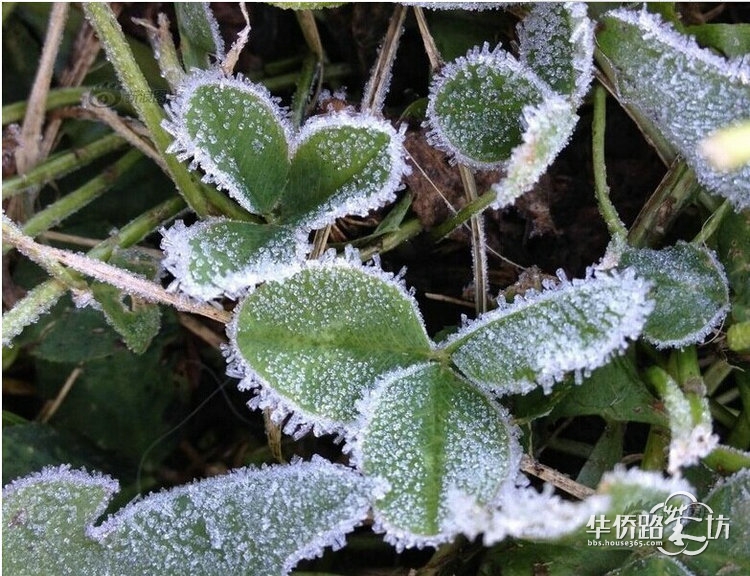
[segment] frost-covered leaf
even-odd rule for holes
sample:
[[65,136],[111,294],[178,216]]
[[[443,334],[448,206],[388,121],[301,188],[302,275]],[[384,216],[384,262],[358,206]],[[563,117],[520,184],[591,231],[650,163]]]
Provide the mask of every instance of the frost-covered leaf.
[[[93,295],[109,323],[119,334],[128,348],[136,354],[143,354],[161,328],[161,311],[158,305],[125,294],[114,286],[96,281],[91,286]],[[117,252],[110,258],[109,263],[123,268],[152,280],[158,275],[159,261],[142,251],[130,250]]]
[[310,262],[307,268],[282,282],[269,282],[259,287],[238,306],[229,330],[232,346],[230,361],[235,362],[234,371],[243,378],[242,389],[260,388],[259,394],[251,402],[252,407],[275,408],[275,417],[278,421],[291,411],[295,414],[287,425],[289,432],[303,425],[313,425],[316,433],[342,431],[356,419],[358,414],[355,404],[374,384],[377,377],[388,371],[427,359],[432,351],[416,303],[399,282],[375,268],[366,268],[340,260],[324,262]]
[[319,555],[326,546],[340,547],[344,542],[344,536],[366,517],[374,484],[350,470],[319,459],[313,462],[261,469],[244,469],[149,496],[128,506],[97,526],[92,525],[118,487],[116,481],[65,468],[47,469],[41,473],[10,484],[3,490],[3,569],[17,576],[47,574],[118,574],[124,576],[177,574],[277,576],[287,574],[299,560]]
[[525,129],[524,122],[524,109],[529,106],[538,106],[554,92],[528,67],[500,49],[490,51],[486,43],[482,49],[476,49],[446,66],[431,86],[427,114],[432,129],[429,136],[431,142],[450,153],[458,161],[481,169],[502,167],[511,155],[513,149],[521,143]]
[[718,437],[712,433],[712,419],[705,388],[702,384],[691,384],[691,390],[686,394],[668,374],[658,367],[652,367],[648,372],[649,378],[661,396],[668,416],[671,436],[669,450],[668,471],[673,474],[679,473],[680,468],[695,465],[718,445]]
[[536,107],[528,106],[523,108],[524,129],[522,143],[514,147],[507,162],[505,175],[501,181],[492,185],[492,189],[497,195],[492,207],[501,208],[511,204],[524,193],[528,192],[545,172],[548,167],[567,144],[573,132],[578,119],[571,104],[565,98],[555,95],[549,97]]
[[[689,568],[700,574],[737,575],[750,573],[750,469],[745,469],[722,481],[701,501],[713,510],[715,532],[720,514],[729,525],[727,538],[723,530],[719,532],[718,537],[710,542],[704,551],[697,555],[682,558]],[[694,522],[687,525],[684,533],[699,537],[707,534],[706,522]]]
[[644,337],[659,347],[682,347],[702,341],[725,317],[729,306],[727,281],[722,267],[711,250],[681,242],[673,246],[661,250],[641,249],[629,249],[621,256],[620,267],[634,269],[637,275],[651,282],[653,286],[652,296],[655,302],[655,307],[644,328]]
[[593,371],[580,385],[571,389],[553,409],[550,416],[552,420],[568,417],[584,415],[597,415],[609,420],[624,422],[641,422],[663,426],[669,423],[662,407],[657,408],[658,399],[650,392],[640,378],[636,367],[632,360],[627,356],[614,358],[609,363]]
[[311,228],[325,225],[344,215],[366,215],[368,211],[395,199],[394,192],[399,186],[406,167],[403,157],[403,134],[398,132],[388,123],[370,116],[340,113],[331,115],[314,117],[306,123],[297,138],[287,185],[282,196],[279,211],[281,220]]
[[283,278],[299,270],[309,249],[307,234],[286,226],[263,225],[231,220],[211,219],[186,227],[180,220],[170,229],[163,231],[162,247],[165,252],[164,267],[175,276],[180,289],[190,295],[204,299],[211,299],[224,294],[235,298],[250,286],[262,281]]
[[747,59],[727,60],[706,49],[701,49],[691,37],[680,35],[669,25],[662,22],[659,16],[644,10],[637,12],[622,9],[607,13],[601,20],[601,26],[597,34],[598,45],[613,71],[618,91],[623,98],[641,111],[683,155],[694,170],[701,183],[727,198],[738,208],[750,207],[750,163],[737,171],[723,172],[715,170],[699,153],[698,144],[717,129],[732,125],[750,116],[750,66]]
[[675,558],[665,556],[661,554],[654,554],[644,557],[637,558],[626,564],[620,568],[607,572],[605,576],[693,576],[694,573],[688,570],[680,561]]
[[585,95],[593,76],[593,56],[594,48],[593,25],[587,16],[586,4],[578,2],[567,3],[536,3],[521,23],[518,30],[520,60],[531,68],[557,92],[570,98],[574,106],[578,106]]
[[223,77],[219,72],[193,73],[180,88],[176,100],[167,108],[171,119],[163,125],[176,139],[168,151],[177,152],[180,159],[192,158],[206,173],[206,179],[226,190],[241,206],[253,213],[270,214],[276,205],[286,181],[289,169],[289,140],[290,128],[284,114],[265,88],[239,79]]
[[175,2],[174,4],[180,36],[180,48],[182,53],[184,66],[188,70],[195,68],[205,69],[209,67],[212,60],[219,61],[224,58],[224,44],[217,21],[213,15],[208,2]]
[[383,377],[377,388],[363,405],[363,427],[353,446],[353,459],[367,476],[384,479],[390,488],[382,499],[374,504],[376,530],[385,530],[386,540],[402,547],[435,545],[451,539],[457,532],[448,503],[453,492],[459,492],[485,504],[494,500],[503,484],[517,473],[520,451],[508,415],[490,398],[448,369],[437,364],[423,364],[393,372]]
[[640,333],[653,304],[647,299],[648,285],[629,272],[615,276],[601,275],[583,280],[563,281],[561,286],[538,293],[533,291],[513,303],[486,314],[464,327],[443,345],[444,350],[452,355],[452,361],[467,378],[484,388],[500,394],[529,392],[538,382],[547,393],[567,372],[574,371],[579,375],[602,365],[625,348],[628,339],[635,339]]

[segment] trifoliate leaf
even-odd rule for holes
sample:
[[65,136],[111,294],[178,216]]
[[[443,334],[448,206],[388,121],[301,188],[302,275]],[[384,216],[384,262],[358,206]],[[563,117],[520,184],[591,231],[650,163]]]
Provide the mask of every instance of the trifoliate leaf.
[[582,280],[564,281],[561,286],[538,293],[532,292],[508,305],[484,315],[463,328],[443,344],[444,352],[451,354],[453,362],[468,379],[484,388],[500,394],[529,392],[538,382],[547,393],[567,372],[575,371],[577,377],[606,363],[612,356],[625,348],[627,340],[638,337],[653,306],[647,297],[648,285],[630,272],[615,276],[600,275]]
[[193,73],[180,88],[176,100],[167,108],[171,120],[163,125],[177,140],[168,148],[182,160],[190,158],[206,172],[206,180],[225,190],[243,207],[253,213],[270,214],[276,205],[286,181],[289,169],[289,142],[290,127],[283,112],[264,87],[237,79],[224,77],[218,72]]
[[304,432],[312,426],[316,433],[341,432],[356,420],[358,413],[355,405],[372,387],[377,377],[388,371],[427,359],[431,353],[431,346],[414,300],[396,280],[379,270],[335,260],[322,263],[310,262],[307,268],[282,282],[269,282],[259,287],[238,306],[229,330],[232,345],[230,361],[234,362],[233,372],[243,379],[241,389],[260,388],[259,394],[250,403],[251,407],[272,408],[277,421],[293,411],[294,415],[287,425],[286,430]]
[[387,540],[400,548],[413,546],[436,545],[451,539],[456,531],[448,504],[450,494],[457,492],[468,495],[484,504],[492,503],[505,481],[515,478],[521,454],[508,416],[493,400],[448,369],[437,364],[422,364],[386,375],[370,398],[363,405],[364,425],[353,447],[355,461],[367,476],[384,479],[390,487],[385,496],[374,504],[376,530],[385,530]]
[[[704,551],[696,555],[681,557],[690,569],[700,574],[744,574],[750,571],[750,492],[750,470],[745,469],[720,482],[702,501],[707,506],[712,510],[713,521],[711,528],[711,539]],[[704,522],[692,522],[686,526],[685,533],[696,537],[708,536],[708,519],[704,517]],[[720,524],[722,515],[725,520]]]
[[514,148],[520,144],[525,130],[523,111],[528,106],[537,106],[553,95],[552,91],[531,69],[500,49],[490,51],[486,43],[482,49],[476,49],[446,66],[431,86],[427,115],[432,129],[429,136],[432,143],[451,154],[458,161],[477,168],[484,169],[502,167]]
[[194,68],[207,69],[212,61],[221,61],[224,57],[224,43],[219,28],[218,23],[211,10],[208,2],[176,2],[174,4],[180,36],[180,46],[186,71]]
[[730,126],[750,116],[750,66],[747,59],[725,59],[706,49],[699,48],[693,38],[679,34],[656,15],[644,10],[638,12],[620,9],[604,15],[597,36],[597,43],[614,74],[617,88],[622,98],[634,106],[656,125],[670,143],[676,147],[695,171],[699,181],[711,190],[727,198],[738,208],[750,207],[750,163],[736,171],[722,172],[715,170],[699,152],[699,143],[717,129]]
[[559,94],[568,96],[575,108],[580,104],[587,91],[593,76],[593,58],[594,46],[593,23],[588,19],[585,3],[536,3],[521,23],[518,29],[520,60],[531,68]]
[[262,281],[284,278],[299,270],[309,249],[307,234],[285,226],[263,225],[231,220],[210,219],[187,227],[179,220],[172,228],[163,231],[162,247],[165,253],[164,267],[175,276],[177,284],[181,290],[192,296],[204,299],[211,299],[224,294],[235,299],[249,287]]
[[346,215],[366,215],[369,211],[395,199],[395,192],[407,167],[403,158],[403,133],[395,131],[389,123],[364,114],[340,113],[315,117],[306,123],[297,138],[287,186],[281,198],[280,220],[313,229],[330,223],[337,218]]
[[345,536],[366,517],[375,484],[346,468],[319,459],[312,462],[262,469],[244,469],[149,496],[128,506],[97,526],[92,525],[117,489],[117,483],[107,478],[65,468],[52,468],[10,484],[3,490],[3,569],[18,576],[46,574],[116,574],[127,576],[178,574],[277,576],[286,574],[302,559],[319,555],[326,546],[341,547]]
[[521,143],[514,147],[507,162],[505,175],[501,181],[492,185],[492,190],[497,194],[492,206],[499,209],[513,203],[519,197],[531,189],[567,144],[573,132],[578,119],[571,104],[564,98],[557,95],[549,97],[536,107],[528,106],[524,108],[522,114],[525,127]]
[[702,341],[725,317],[729,305],[727,280],[721,265],[709,249],[682,242],[662,250],[640,249],[628,249],[621,257],[620,266],[633,268],[636,274],[652,283],[655,307],[644,328],[644,337],[659,347],[682,347]]

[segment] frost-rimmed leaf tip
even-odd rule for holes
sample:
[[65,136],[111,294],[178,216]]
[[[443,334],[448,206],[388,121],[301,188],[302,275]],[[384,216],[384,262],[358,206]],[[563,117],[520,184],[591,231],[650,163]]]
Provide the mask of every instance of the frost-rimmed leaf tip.
[[302,263],[310,248],[307,231],[286,227],[255,224],[216,218],[211,218],[186,227],[181,219],[170,228],[161,230],[163,237],[161,245],[164,252],[163,267],[176,278],[168,289],[182,291],[191,296],[205,300],[216,298],[223,295],[233,299],[240,297],[256,284],[264,281],[284,279],[301,269]]
[[442,365],[430,362],[395,370],[382,376],[371,393],[359,405],[361,416],[354,433],[348,437],[345,451],[351,452],[351,460],[366,476],[380,478],[390,489],[373,503],[374,531],[385,533],[384,539],[401,550],[412,547],[436,546],[452,540],[457,534],[448,509],[449,494],[459,489],[485,504],[495,502],[502,487],[516,477],[522,451],[517,439],[519,433],[506,410],[487,394]]
[[733,172],[717,171],[700,153],[700,142],[716,130],[748,118],[750,107],[750,58],[725,59],[709,50],[700,48],[693,37],[677,33],[672,26],[645,9],[638,11],[620,9],[606,13],[600,20],[597,42],[613,73],[617,90],[623,99],[634,106],[656,125],[670,143],[680,152],[695,171],[700,183],[728,199],[738,209],[750,207],[750,163]]
[[555,94],[550,87],[529,68],[498,47],[491,51],[486,43],[480,48],[476,48],[445,66],[431,85],[427,111],[428,141],[452,156],[454,160],[478,169],[490,169],[503,168],[511,154],[512,149],[521,142],[524,129],[522,112],[524,107],[538,105]]
[[344,258],[325,257],[322,261],[308,261],[301,271],[280,282],[270,282],[259,287],[238,305],[228,331],[230,346],[227,351],[230,375],[241,378],[240,390],[258,390],[249,403],[250,408],[270,409],[274,421],[279,422],[290,415],[284,430],[299,437],[311,429],[317,435],[329,433],[344,434],[357,418],[356,402],[372,387],[377,377],[388,370],[428,359],[433,349],[415,300],[399,278],[384,272],[379,267],[360,264],[355,251]]
[[162,125],[175,139],[167,151],[176,154],[180,160],[192,159],[191,168],[201,167],[205,172],[204,182],[215,183],[220,189],[225,190],[244,208],[253,213],[267,214],[273,209],[286,181],[289,165],[289,150],[288,143],[291,139],[292,129],[287,113],[264,87],[245,80],[241,77],[225,77],[219,70],[203,71],[194,70],[178,88],[176,97],[167,107],[168,118]]
[[542,292],[530,291],[509,305],[505,305],[469,323],[443,343],[441,348],[450,354],[453,362],[464,375],[477,385],[498,394],[525,393],[540,385],[546,393],[569,372],[574,372],[578,382],[592,370],[606,363],[613,355],[624,351],[628,341],[638,337],[654,304],[648,297],[649,284],[629,270],[613,274],[597,273],[589,270],[585,279],[566,280],[560,271],[561,285],[554,287],[547,285]]

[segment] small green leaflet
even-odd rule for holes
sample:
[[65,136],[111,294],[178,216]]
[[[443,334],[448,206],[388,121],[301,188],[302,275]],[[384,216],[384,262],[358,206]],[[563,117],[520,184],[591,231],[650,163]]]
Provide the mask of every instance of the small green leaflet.
[[175,2],[174,6],[180,35],[180,45],[185,69],[189,71],[193,68],[208,69],[212,61],[221,61],[224,57],[224,43],[219,28],[218,23],[211,10],[208,2]]
[[711,190],[727,198],[739,209],[750,207],[750,163],[737,170],[724,172],[715,170],[699,152],[699,143],[716,130],[748,119],[750,107],[750,66],[746,58],[725,59],[709,50],[700,48],[693,38],[679,34],[659,17],[645,9],[638,11],[620,9],[607,13],[601,20],[597,36],[597,43],[607,64],[613,70],[616,87],[621,97],[634,106],[659,128],[668,141],[680,152],[695,171],[699,181]]
[[486,314],[467,325],[443,344],[445,352],[450,353],[453,362],[467,378],[484,389],[500,394],[528,392],[538,384],[547,392],[568,372],[575,371],[580,382],[580,374],[604,365],[612,356],[625,348],[627,341],[638,337],[652,308],[647,296],[649,286],[631,272],[613,276],[602,274],[582,280],[565,281],[558,287],[538,293],[532,292],[508,305]]
[[176,278],[181,288],[190,295],[208,299],[224,294],[235,297],[259,281],[282,278],[298,269],[309,248],[305,238],[313,229],[333,223],[335,219],[347,215],[362,215],[393,200],[407,167],[404,160],[403,135],[384,120],[347,110],[311,118],[298,133],[293,130],[283,110],[264,88],[237,78],[225,78],[217,72],[195,72],[181,88],[177,98],[168,109],[170,120],[164,125],[176,139],[170,148],[181,160],[190,158],[207,173],[205,179],[224,189],[248,211],[262,216],[270,226],[226,222],[202,224],[187,228],[180,224],[165,233],[166,267]]
[[295,413],[287,424],[287,430],[303,432],[313,426],[315,433],[342,432],[358,418],[356,403],[372,388],[377,377],[388,371],[428,359],[433,350],[415,302],[400,284],[378,269],[362,267],[342,260],[310,262],[306,268],[282,282],[269,282],[259,287],[238,306],[229,331],[232,347],[230,359],[234,364],[230,372],[244,378],[240,388],[248,389],[260,387],[260,392],[251,402],[251,407],[272,408],[279,420],[291,412]]
[[326,546],[342,547],[345,535],[367,517],[371,495],[378,492],[373,483],[349,469],[318,458],[311,462],[259,469],[240,469],[227,474],[148,496],[125,507],[99,525],[93,525],[119,486],[109,478],[61,467],[48,469],[5,486],[3,493],[3,569],[17,576],[48,574],[115,574],[131,576],[180,574],[270,576],[286,575],[302,559],[318,556]]
[[644,328],[644,337],[659,348],[672,347],[678,348],[701,342],[724,318],[729,308],[728,284],[723,268],[712,251],[706,248],[682,242],[662,250],[640,249],[627,249],[620,259],[620,268],[632,268],[636,274],[652,283],[655,307]]
[[457,491],[487,505],[495,499],[502,485],[514,479],[520,458],[520,450],[507,414],[496,402],[450,370],[435,363],[429,363],[390,373],[382,379],[369,399],[363,404],[364,422],[353,447],[353,459],[367,476],[385,480],[390,487],[384,497],[375,503],[375,529],[385,531],[385,539],[399,548],[439,544],[453,538],[456,532],[448,503],[452,494]]

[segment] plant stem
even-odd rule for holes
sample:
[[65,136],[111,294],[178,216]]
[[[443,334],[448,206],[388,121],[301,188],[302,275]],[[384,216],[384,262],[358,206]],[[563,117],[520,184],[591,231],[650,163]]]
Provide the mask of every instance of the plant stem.
[[[159,226],[175,217],[179,213],[187,207],[181,197],[174,197],[160,204],[141,215],[122,228],[118,233],[105,240],[88,252],[89,257],[107,261],[116,247],[126,248],[137,243]],[[49,310],[66,291],[68,286],[58,280],[52,279],[40,284],[30,291],[10,310],[3,314],[2,324],[3,328],[2,332],[3,344],[8,345],[28,325],[34,322],[44,313]]]
[[607,178],[604,149],[605,145],[606,109],[606,92],[601,85],[597,85],[594,90],[594,106],[592,132],[592,148],[595,191],[599,209],[610,234],[615,242],[624,243],[627,237],[627,230],[610,199]]
[[[475,311],[477,316],[487,311],[488,290],[487,279],[488,269],[484,225],[481,212],[471,216],[471,240],[473,269],[475,293]],[[467,201],[471,202],[477,199],[476,181],[472,172],[467,166],[461,164],[458,166]]]
[[670,435],[668,430],[661,426],[655,425],[651,425],[644,450],[641,468],[647,470],[662,471],[666,468],[667,452],[670,441]]
[[382,111],[386,94],[391,80],[392,69],[399,43],[403,30],[403,25],[407,11],[407,7],[400,5],[395,5],[386,34],[377,59],[365,88],[361,106],[362,110],[367,110],[378,113]]
[[175,156],[165,153],[172,140],[171,136],[162,128],[163,112],[136,61],[121,28],[109,6],[105,3],[85,3],[84,8],[86,15],[104,47],[109,60],[113,65],[123,86],[139,116],[149,130],[153,141],[157,149],[164,159],[173,180],[189,205],[202,219],[213,213],[208,200],[187,169]]
[[360,257],[363,262],[368,260],[377,254],[385,253],[397,247],[404,242],[420,234],[423,230],[421,222],[417,219],[412,219],[400,226],[398,230],[384,235],[378,238],[375,243],[361,249],[360,252]]
[[681,158],[677,158],[670,166],[666,174],[655,191],[643,207],[630,230],[628,238],[630,244],[635,247],[653,246],[664,236],[674,220],[685,205],[693,198],[700,188],[694,173]]
[[179,310],[201,315],[225,324],[231,319],[229,313],[210,305],[192,300],[185,296],[169,292],[156,283],[144,279],[128,271],[82,255],[36,243],[33,239],[23,234],[21,230],[7,218],[3,218],[3,239],[12,244],[21,252],[34,261],[43,265],[50,263],[63,265],[89,277],[112,285],[126,293],[140,297],[152,302],[168,304]]
[[110,134],[81,148],[59,154],[34,168],[24,175],[20,175],[4,181],[2,187],[2,198],[6,199],[31,187],[44,185],[53,180],[61,178],[74,171],[87,165],[97,159],[121,148],[125,145],[125,141],[119,136],[115,134]]
[[742,403],[742,409],[727,439],[728,444],[739,449],[746,450],[750,447],[750,378],[746,372],[737,371],[735,374],[736,385],[739,392]]
[[429,234],[430,238],[434,241],[438,241],[469,220],[473,216],[482,212],[496,200],[496,193],[490,190],[478,196],[475,200],[468,203],[451,217],[432,229]]
[[310,98],[311,90],[317,92],[316,85],[316,79],[319,80],[322,72],[322,62],[318,60],[314,54],[309,54],[303,61],[302,67],[299,73],[297,87],[293,96],[291,110],[291,119],[294,126],[299,127],[302,123],[306,113],[309,102],[315,98]]
[[113,165],[106,169],[98,176],[76,190],[64,196],[60,199],[37,213],[27,221],[23,227],[23,232],[27,235],[33,237],[53,227],[88,204],[111,188],[118,178],[129,171],[142,157],[141,153],[136,150],[131,150]]
[[732,209],[729,201],[725,200],[716,211],[715,211],[707,218],[702,227],[701,230],[692,241],[693,244],[698,245],[705,244],[718,229],[723,219]]

